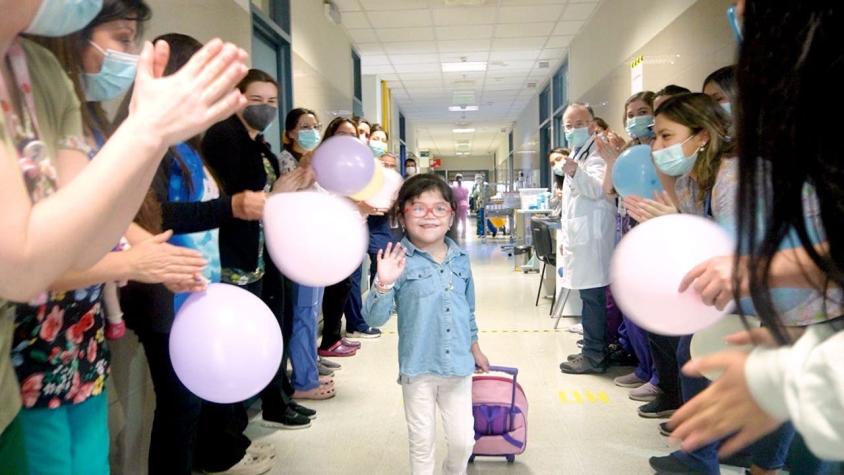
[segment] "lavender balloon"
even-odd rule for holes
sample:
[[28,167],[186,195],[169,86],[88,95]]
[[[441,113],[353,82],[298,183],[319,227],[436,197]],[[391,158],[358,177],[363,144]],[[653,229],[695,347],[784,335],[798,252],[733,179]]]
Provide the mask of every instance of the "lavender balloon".
[[316,179],[320,186],[329,191],[346,196],[357,193],[364,189],[371,180],[375,171],[374,158],[370,149],[356,138],[345,136],[334,136],[323,142],[313,153],[312,165],[316,174]]
[[192,392],[203,399],[219,403],[233,403],[243,401],[258,393],[266,386],[278,371],[282,357],[283,343],[280,328],[274,315],[261,299],[249,292],[234,285],[222,284],[210,284],[206,291],[191,295],[182,306],[177,315],[171,331],[169,345],[170,355],[175,372],[184,385]]

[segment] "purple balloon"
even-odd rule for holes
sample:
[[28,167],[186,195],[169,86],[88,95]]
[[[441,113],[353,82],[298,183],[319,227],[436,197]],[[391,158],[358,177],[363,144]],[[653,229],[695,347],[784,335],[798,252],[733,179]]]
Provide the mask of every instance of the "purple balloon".
[[280,327],[273,313],[259,297],[237,286],[217,283],[209,285],[206,291],[190,295],[177,314],[170,334],[169,347],[173,367],[178,377],[189,390],[203,399],[219,403],[233,403],[246,400],[265,388],[278,371],[282,357],[283,343]]
[[329,191],[346,196],[356,193],[364,189],[372,178],[375,171],[374,158],[370,149],[356,138],[345,136],[334,136],[321,143],[318,148],[314,151],[311,163],[316,174],[316,179],[320,186]]

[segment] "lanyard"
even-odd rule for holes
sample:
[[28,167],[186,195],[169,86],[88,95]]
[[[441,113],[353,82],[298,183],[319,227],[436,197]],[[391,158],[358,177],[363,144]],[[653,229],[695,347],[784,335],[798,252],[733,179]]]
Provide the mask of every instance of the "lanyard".
[[11,73],[16,83],[17,89],[22,99],[21,107],[24,119],[22,123],[19,117],[15,114],[10,94],[12,90],[6,83],[4,78],[0,74],[0,105],[6,117],[6,124],[11,138],[20,137],[33,139],[41,136],[36,113],[33,91],[25,54],[19,40],[15,39],[9,47],[7,57]]
[[[16,38],[10,46],[6,57],[16,88],[10,88],[2,74],[0,74],[0,106],[5,116],[5,125],[18,154],[18,163],[26,182],[32,201],[36,202],[50,194],[54,190],[56,177],[54,169],[50,161],[46,143],[38,138],[42,137],[38,123],[32,85],[25,54],[20,42]],[[23,122],[15,112],[10,94],[14,91],[20,94]]]

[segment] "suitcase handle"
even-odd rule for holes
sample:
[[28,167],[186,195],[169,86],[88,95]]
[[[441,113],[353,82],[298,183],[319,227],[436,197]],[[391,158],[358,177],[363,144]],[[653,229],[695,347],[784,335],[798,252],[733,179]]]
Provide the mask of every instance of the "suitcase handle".
[[511,396],[511,414],[515,409],[515,401],[517,381],[518,369],[513,367],[499,366],[490,366],[489,371],[501,372],[507,374],[512,375],[513,379],[512,391]]

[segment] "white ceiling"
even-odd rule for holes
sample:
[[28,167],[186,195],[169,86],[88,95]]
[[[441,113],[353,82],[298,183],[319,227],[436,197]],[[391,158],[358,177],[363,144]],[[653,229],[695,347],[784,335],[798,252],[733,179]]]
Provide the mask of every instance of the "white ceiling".
[[[447,156],[456,154],[456,141],[470,139],[470,155],[484,155],[494,150],[503,136],[500,130],[511,125],[543,84],[557,69],[567,53],[568,45],[595,9],[600,0],[332,0],[342,12],[342,23],[361,57],[363,74],[375,74],[387,81],[404,115],[415,123],[419,148],[432,150],[437,155]],[[441,63],[465,61],[487,61],[487,70],[483,72],[443,73]],[[455,91],[472,93],[478,112],[448,112],[448,106],[465,104],[465,98],[455,101]],[[473,134],[452,134],[455,127],[468,127],[477,129]],[[548,68],[540,67],[540,61],[548,61]]]

